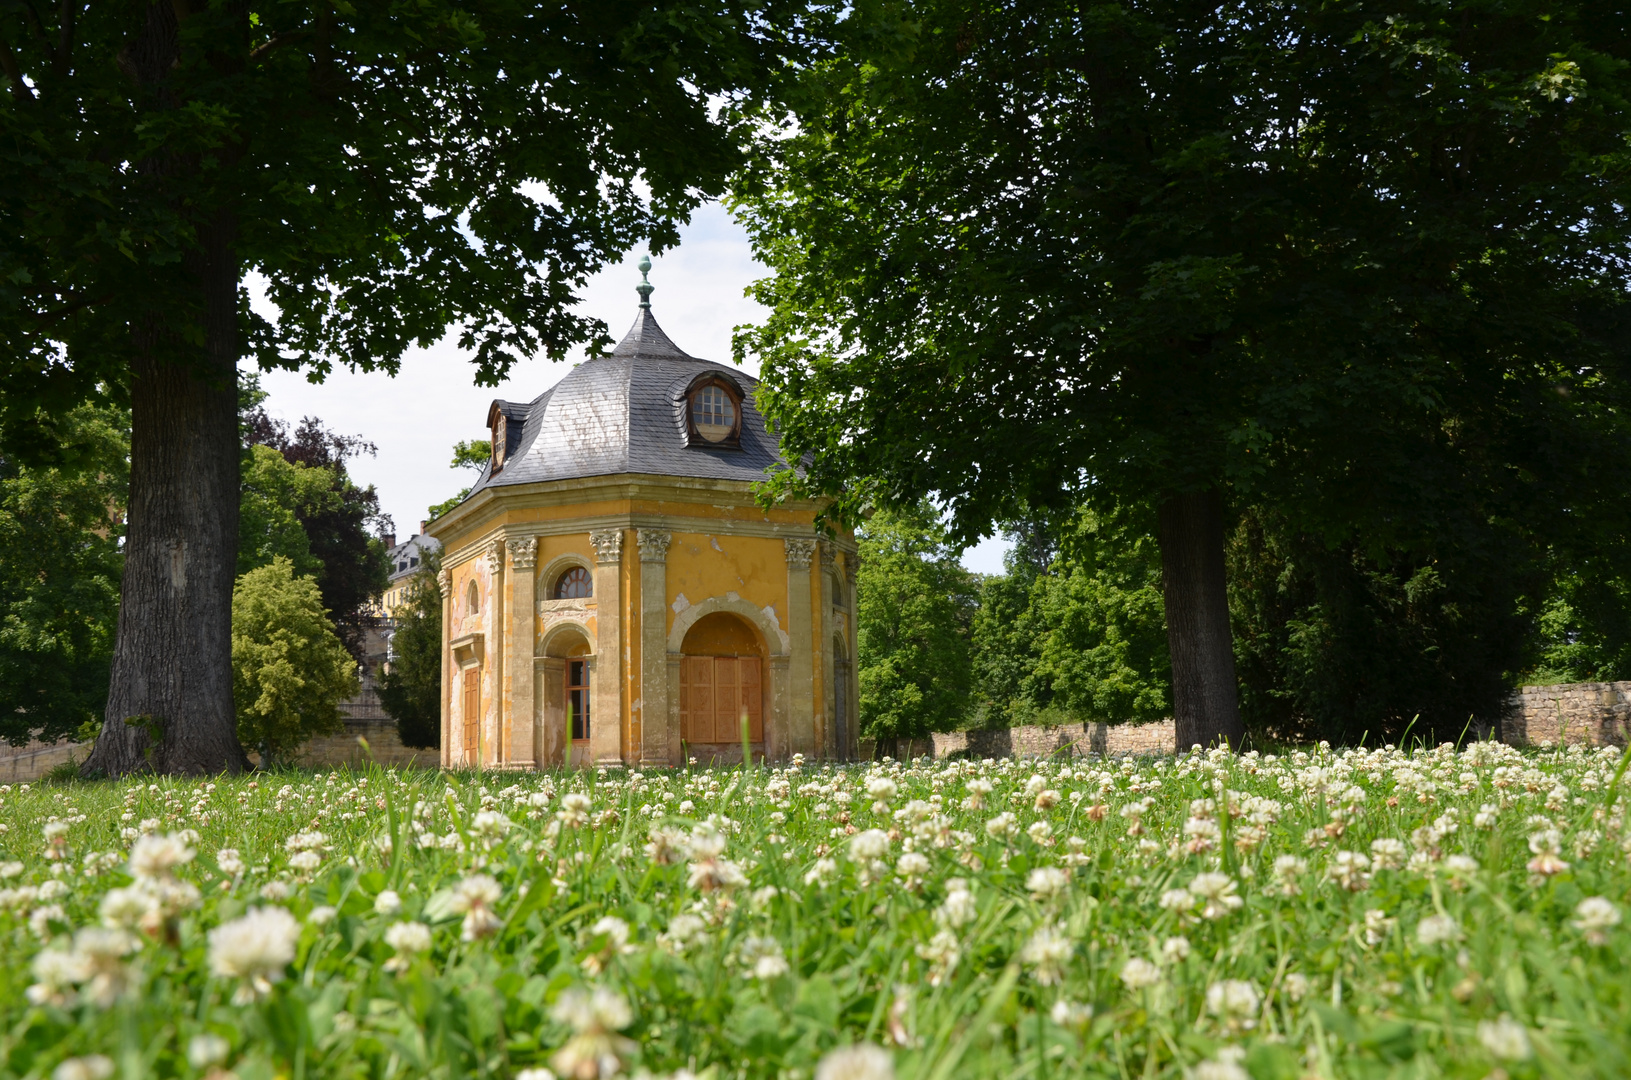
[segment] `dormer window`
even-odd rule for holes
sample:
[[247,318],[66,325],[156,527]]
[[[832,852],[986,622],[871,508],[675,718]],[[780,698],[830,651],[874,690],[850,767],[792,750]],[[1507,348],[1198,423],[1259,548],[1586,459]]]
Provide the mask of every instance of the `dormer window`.
[[688,444],[692,446],[735,448],[739,446],[742,409],[741,394],[737,387],[723,376],[707,375],[693,384],[688,393],[687,416]]
[[489,408],[488,425],[490,432],[491,460],[490,475],[497,475],[505,465],[510,448],[517,443],[521,433],[521,425],[524,420],[525,407],[512,405],[502,400],[495,400]]

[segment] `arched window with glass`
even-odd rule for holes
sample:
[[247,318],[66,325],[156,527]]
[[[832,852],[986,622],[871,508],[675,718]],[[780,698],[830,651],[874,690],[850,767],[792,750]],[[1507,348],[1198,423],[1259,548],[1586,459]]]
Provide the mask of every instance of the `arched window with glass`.
[[574,599],[584,599],[592,597],[592,577],[586,567],[576,566],[566,570],[557,578],[551,594],[553,599],[559,600]]

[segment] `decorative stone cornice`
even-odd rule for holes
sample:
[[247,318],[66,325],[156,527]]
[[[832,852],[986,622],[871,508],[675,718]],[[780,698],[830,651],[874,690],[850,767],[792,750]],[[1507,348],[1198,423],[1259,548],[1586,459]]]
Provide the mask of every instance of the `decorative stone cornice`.
[[664,562],[671,542],[671,536],[669,532],[657,530],[639,529],[636,536],[642,562]]
[[436,578],[439,589],[444,600],[450,599],[452,591],[452,576],[449,570],[445,569],[441,569],[438,573]]
[[830,543],[823,543],[820,548],[820,563],[823,571],[829,573],[834,569],[835,562],[836,550]]
[[590,541],[595,551],[597,563],[603,565],[615,565],[621,561],[623,541],[623,531],[619,529],[604,529],[590,532]]
[[498,574],[503,567],[504,551],[504,543],[500,540],[494,540],[485,554],[487,568],[490,574]]
[[786,539],[785,544],[787,565],[791,569],[808,571],[814,558],[816,547],[816,541],[812,539]]
[[511,539],[506,542],[511,568],[532,570],[536,567],[538,543],[536,536],[522,539]]

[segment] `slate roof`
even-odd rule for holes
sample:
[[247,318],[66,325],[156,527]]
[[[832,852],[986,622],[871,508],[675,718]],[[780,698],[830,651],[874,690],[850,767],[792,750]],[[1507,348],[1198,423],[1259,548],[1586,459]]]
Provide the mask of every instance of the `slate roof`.
[[394,582],[401,578],[418,573],[423,559],[427,554],[440,550],[441,543],[433,537],[423,534],[415,534],[406,541],[389,549],[388,554],[390,564],[389,581]]
[[[647,307],[641,307],[629,332],[610,354],[581,362],[556,385],[528,404],[497,401],[493,407],[510,420],[508,455],[496,478],[486,466],[470,495],[488,488],[629,473],[754,482],[765,478],[766,470],[778,462],[777,446],[754,405],[755,380],[737,368],[693,357],[680,350],[663,331]],[[739,449],[686,446],[684,394],[698,376],[710,371],[734,382],[743,392],[743,412]]]

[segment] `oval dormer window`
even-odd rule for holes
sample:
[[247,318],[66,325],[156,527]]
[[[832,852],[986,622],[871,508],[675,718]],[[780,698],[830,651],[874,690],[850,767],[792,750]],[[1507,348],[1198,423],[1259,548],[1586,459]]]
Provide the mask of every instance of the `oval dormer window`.
[[692,419],[697,433],[708,443],[719,443],[727,440],[735,433],[736,407],[730,396],[722,386],[715,384],[708,384],[697,390],[692,400]]

